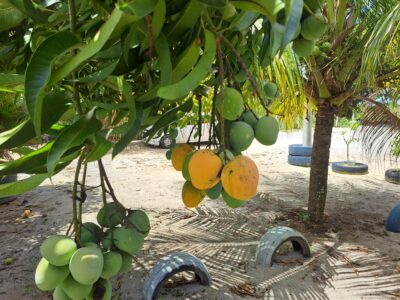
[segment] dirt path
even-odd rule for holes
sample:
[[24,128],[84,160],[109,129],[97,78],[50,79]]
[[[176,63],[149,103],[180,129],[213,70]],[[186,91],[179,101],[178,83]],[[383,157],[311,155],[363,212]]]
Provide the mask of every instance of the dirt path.
[[[235,210],[228,209],[220,200],[207,200],[204,205],[195,210],[184,209],[180,199],[180,192],[183,181],[181,174],[174,171],[164,156],[165,150],[143,147],[128,150],[113,161],[105,158],[105,164],[120,200],[128,207],[145,209],[151,217],[152,230],[138,259],[129,273],[113,279],[115,299],[140,299],[144,277],[149,269],[163,256],[172,251],[187,251],[201,258],[210,270],[213,280],[212,288],[189,284],[176,287],[172,283],[161,291],[162,299],[252,299],[256,297],[267,299],[400,299],[400,235],[386,232],[384,226],[387,213],[400,199],[400,186],[383,181],[384,166],[373,165],[369,174],[362,176],[341,175],[330,172],[326,222],[320,226],[311,225],[306,219],[307,188],[309,169],[289,166],[287,162],[287,145],[301,140],[298,133],[282,135],[277,145],[269,148],[254,144],[247,153],[258,163],[260,171],[259,195],[243,207]],[[39,245],[50,233],[65,232],[71,218],[70,196],[73,165],[53,178],[53,184],[46,182],[39,188],[22,196],[11,204],[0,206],[0,262],[7,258],[12,258],[12,265],[0,264],[0,299],[51,299],[50,295],[38,291],[34,286],[33,273],[39,258]],[[264,232],[275,225],[290,226],[302,232],[312,245],[313,256],[311,260],[283,252],[269,270],[254,266],[254,258],[257,242]],[[89,194],[84,212],[85,221],[93,221],[100,204],[97,191]],[[332,153],[332,160],[341,160],[345,158],[344,146],[336,132]],[[95,165],[89,165],[88,185],[97,185],[98,173]],[[20,218],[25,208],[31,208],[33,215],[27,219]],[[355,145],[354,158],[361,160],[359,148]]]

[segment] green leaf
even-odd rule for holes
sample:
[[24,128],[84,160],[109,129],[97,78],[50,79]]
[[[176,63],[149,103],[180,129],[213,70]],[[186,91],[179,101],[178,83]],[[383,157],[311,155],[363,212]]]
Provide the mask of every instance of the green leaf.
[[[58,121],[63,114],[68,108],[67,103],[70,97],[69,93],[65,91],[53,91],[46,95],[43,101],[43,116],[41,124],[42,131],[47,131],[54,123]],[[7,131],[0,133],[0,149],[8,149],[20,146],[32,139],[36,136],[34,126],[31,120],[27,120],[13,128]]]
[[101,158],[105,155],[106,155],[113,145],[113,143],[112,143],[105,139],[105,138],[102,134],[98,133],[94,135],[94,146],[90,152],[88,154],[86,158],[86,162],[90,162],[95,161]]
[[161,77],[160,82],[162,86],[170,84],[172,79],[172,65],[171,61],[169,48],[167,39],[166,38],[162,33],[155,42],[155,48],[159,56],[159,70],[160,68]]
[[286,20],[286,26],[284,35],[282,40],[281,49],[283,51],[293,38],[297,28],[298,27],[301,20],[301,18],[303,10],[303,0],[286,0],[285,10]]
[[25,179],[10,183],[2,184],[0,184],[0,197],[6,197],[19,195],[27,192],[35,188],[41,184],[47,177],[48,179],[48,174],[37,174]]
[[151,13],[154,9],[157,3],[157,0],[153,0],[139,1],[135,0],[133,1],[129,1],[120,5],[120,9],[124,10],[126,12],[131,13],[137,17],[138,18],[142,18]]
[[47,169],[50,176],[53,172],[56,165],[62,156],[70,149],[81,145],[91,134],[95,133],[100,130],[102,126],[101,122],[96,119],[95,113],[95,109],[93,109],[74,123],[62,131],[55,141],[50,150],[47,159]]
[[5,92],[23,92],[24,90],[24,75],[16,74],[0,74],[0,91]]
[[260,14],[258,12],[246,11],[241,11],[238,16],[233,19],[230,26],[231,29],[237,31],[241,31],[248,28],[258,19]]
[[41,128],[41,123],[44,98],[46,94],[46,85],[50,77],[53,62],[58,56],[69,49],[79,41],[75,35],[69,32],[60,32],[51,36],[42,42],[34,53],[27,67],[25,81],[25,99],[28,111],[34,125],[36,133],[39,136],[42,131]]
[[228,0],[197,0],[200,2],[208,6],[221,9],[225,7],[228,3]]
[[77,68],[83,63],[100,51],[109,39],[115,28],[118,24],[124,13],[118,9],[114,9],[110,17],[102,26],[91,41],[89,43],[82,47],[80,51],[73,57],[63,65],[59,69],[55,71],[51,78],[50,83],[53,84],[67,77]]
[[84,77],[78,78],[76,80],[83,83],[91,83],[101,81],[107,79],[112,73],[117,65],[119,61],[117,60],[107,64],[102,68],[98,71],[92,74],[88,75]]
[[37,23],[41,23],[44,24],[48,23],[48,16],[41,10],[37,4],[29,0],[9,0],[10,2],[22,12],[33,20]]
[[273,59],[278,52],[281,46],[285,31],[285,26],[282,25],[278,23],[274,23],[271,27],[270,44],[269,55],[270,53],[270,58]]
[[16,26],[20,23],[25,19],[25,15],[18,9],[10,3],[11,2],[7,0],[3,0],[1,1],[0,2],[0,32],[2,32],[10,29]]
[[[154,10],[152,18],[152,30],[153,38],[154,40],[158,38],[158,37],[161,32],[165,22],[166,12],[166,7],[165,0],[158,0],[158,2]],[[149,34],[148,31],[144,39],[141,43],[140,54],[144,51],[149,48]]]
[[145,135],[148,139],[150,139],[160,130],[166,127],[177,120],[177,114],[179,111],[188,112],[192,109],[193,105],[193,101],[190,97],[185,103],[178,107],[176,107],[168,111],[162,115],[162,116],[154,125]]
[[54,142],[50,142],[42,147],[16,160],[1,164],[0,165],[0,176],[22,173],[31,173],[32,170],[36,169],[45,165],[47,155],[53,143]]
[[270,22],[274,23],[276,19],[276,16],[280,10],[284,7],[284,3],[280,0],[248,0],[246,1],[231,1],[232,4],[236,7],[246,11],[250,11],[257,12],[265,16],[269,19]]
[[142,119],[143,110],[142,105],[138,105],[135,100],[132,94],[132,89],[129,83],[123,80],[122,85],[122,93],[125,100],[128,103],[129,111],[128,121],[126,127],[127,130],[118,142],[114,146],[112,156],[114,157],[122,151],[135,138],[140,128]]

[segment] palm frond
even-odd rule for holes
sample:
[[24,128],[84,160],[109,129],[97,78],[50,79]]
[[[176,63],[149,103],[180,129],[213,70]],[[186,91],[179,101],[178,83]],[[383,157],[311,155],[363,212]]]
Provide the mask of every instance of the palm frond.
[[392,148],[396,142],[400,139],[400,116],[397,115],[389,110],[386,106],[367,97],[360,97],[373,105],[366,107],[362,115],[362,125],[359,132],[360,134],[362,144],[366,153],[370,155],[384,156],[384,159],[387,155],[394,154]]

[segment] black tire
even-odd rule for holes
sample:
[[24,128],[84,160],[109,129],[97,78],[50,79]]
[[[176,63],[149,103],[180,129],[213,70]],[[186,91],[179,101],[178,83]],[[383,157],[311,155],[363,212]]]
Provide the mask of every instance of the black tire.
[[159,142],[160,147],[164,149],[166,149],[170,147],[172,143],[173,140],[171,138],[168,134],[166,134],[162,136]]
[[[13,174],[15,175],[9,175],[4,177],[0,177],[0,184],[12,183],[13,182],[17,181],[17,175]],[[8,197],[0,197],[0,204],[4,204],[12,201],[16,199],[16,197],[15,196],[12,196]]]
[[332,171],[338,173],[344,174],[359,175],[363,175],[368,173],[368,165],[361,163],[345,161],[341,161],[343,162],[333,162],[332,165]]
[[288,163],[291,165],[306,167],[310,167],[311,165],[311,157],[309,156],[298,156],[288,155]]
[[296,156],[311,156],[312,152],[312,146],[304,146],[301,144],[291,144],[293,145],[289,145],[289,155]]
[[391,183],[396,184],[400,184],[400,169],[387,169],[385,173],[385,180]]
[[400,233],[400,203],[393,208],[392,209],[389,214],[386,223],[386,230],[397,233]]

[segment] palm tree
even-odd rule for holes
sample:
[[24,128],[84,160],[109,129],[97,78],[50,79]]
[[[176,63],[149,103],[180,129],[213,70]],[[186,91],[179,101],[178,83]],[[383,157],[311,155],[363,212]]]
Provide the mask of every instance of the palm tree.
[[[391,138],[400,138],[400,118],[376,100],[387,91],[399,91],[400,71],[399,43],[400,39],[400,3],[396,0],[373,1],[369,0],[344,0],[312,1],[303,1],[310,6],[311,13],[316,8],[321,12],[328,26],[323,37],[317,41],[318,48],[314,47],[313,54],[304,58],[299,58],[293,53],[285,53],[272,64],[277,83],[298,81],[300,76],[301,84],[295,86],[288,84],[281,85],[281,96],[297,94],[296,101],[282,101],[274,105],[278,112],[292,112],[287,116],[288,120],[295,116],[293,112],[301,112],[298,116],[304,115],[304,110],[299,109],[299,105],[305,108],[305,101],[311,101],[316,107],[316,120],[310,177],[308,208],[311,220],[319,222],[323,219],[327,190],[327,181],[332,130],[335,116],[348,115],[359,101],[365,101],[370,103],[364,117],[373,125],[364,128],[364,142],[378,149],[383,149],[384,144]],[[374,136],[386,134],[384,138],[379,139],[379,146]],[[297,68],[285,68],[287,64],[292,64],[296,62]],[[388,121],[382,125],[383,119]]]

